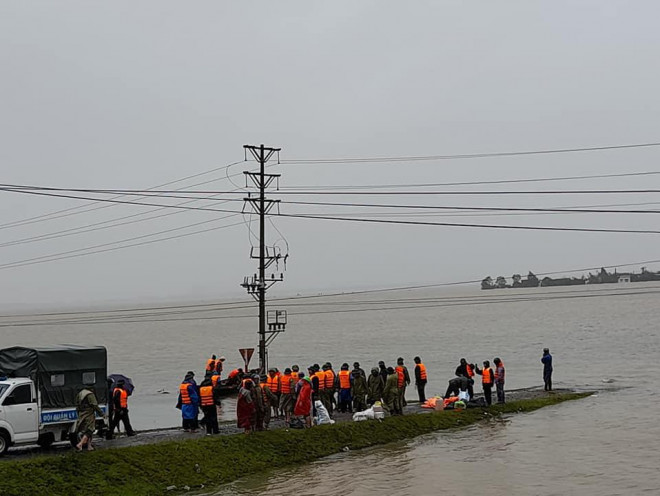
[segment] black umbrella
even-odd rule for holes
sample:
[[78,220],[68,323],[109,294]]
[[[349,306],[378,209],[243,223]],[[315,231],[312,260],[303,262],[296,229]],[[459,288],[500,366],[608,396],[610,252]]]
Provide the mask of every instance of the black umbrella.
[[110,390],[114,389],[119,381],[122,380],[124,381],[125,389],[130,396],[135,388],[135,387],[131,379],[123,375],[119,374],[113,374],[107,377],[110,382],[109,386]]

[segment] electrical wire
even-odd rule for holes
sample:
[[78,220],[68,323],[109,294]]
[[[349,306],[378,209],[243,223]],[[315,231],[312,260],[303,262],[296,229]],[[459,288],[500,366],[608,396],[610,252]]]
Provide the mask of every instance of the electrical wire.
[[346,163],[350,164],[361,163],[379,163],[408,161],[410,162],[417,161],[453,160],[483,158],[510,157],[515,156],[538,155],[559,154],[585,152],[629,149],[640,148],[647,148],[660,146],[660,142],[649,142],[645,143],[585,147],[565,148],[530,150],[497,152],[443,155],[405,156],[368,157],[346,158],[326,158],[296,159],[282,160],[281,164],[327,164]]

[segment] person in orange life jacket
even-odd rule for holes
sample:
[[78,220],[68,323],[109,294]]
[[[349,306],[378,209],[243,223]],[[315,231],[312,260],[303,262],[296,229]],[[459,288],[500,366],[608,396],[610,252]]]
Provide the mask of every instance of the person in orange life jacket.
[[113,439],[114,430],[119,426],[120,421],[123,421],[125,433],[129,436],[135,436],[136,434],[131,426],[128,414],[128,408],[127,404],[128,394],[124,380],[120,379],[117,383],[117,387],[113,391],[112,395],[113,413],[106,439]]
[[216,362],[215,365],[215,373],[216,371],[218,375],[221,375],[224,367],[224,363],[226,359],[224,356],[220,356]]
[[319,379],[324,381],[324,388],[321,394],[321,401],[331,416],[334,412],[335,397],[334,396],[336,388],[336,381],[337,379],[330,363],[326,362],[323,366],[323,371],[324,377]]
[[314,364],[312,367],[313,372],[312,384],[314,393],[313,398],[313,403],[317,400],[322,401],[322,392],[325,388],[325,374],[320,368],[319,364]]
[[468,378],[468,384],[467,391],[471,400],[474,398],[474,388],[473,390],[474,379],[473,379],[475,372],[474,373],[475,365],[473,364],[468,364],[465,358],[461,358],[459,366],[456,369],[455,376],[462,376]]
[[318,363],[309,367],[308,368],[308,373],[312,389],[311,399],[312,409],[312,416],[316,418],[316,412],[315,401],[318,400],[320,401],[319,396],[319,377],[316,375],[317,371]]
[[207,435],[218,434],[219,430],[216,407],[217,393],[214,395],[214,388],[210,377],[207,377],[200,385],[200,398],[201,408],[204,415],[203,420]]
[[208,374],[209,373],[215,370],[216,364],[216,356],[214,353],[211,358],[207,360],[205,370]]
[[426,401],[425,392],[425,387],[427,383],[427,371],[419,356],[417,356],[413,359],[416,365],[414,370],[415,376],[415,382],[418,393],[420,405]]
[[222,395],[221,391],[222,387],[221,377],[219,373],[214,372],[210,379],[213,390],[216,412],[216,417],[219,423],[222,412],[222,406],[221,399]]
[[244,373],[242,368],[236,368],[238,369],[234,369],[229,373],[228,378],[228,384],[232,385],[236,385],[240,384],[243,378]]
[[505,369],[503,364],[500,358],[495,358],[494,361],[495,368],[494,373],[494,380],[496,388],[497,398],[497,403],[501,404],[505,403],[505,394],[504,390],[505,378]]
[[352,399],[351,392],[352,380],[350,375],[348,362],[341,365],[341,369],[338,374],[339,386],[339,393],[338,410],[343,413],[347,412],[352,412],[352,406],[351,408]]
[[487,360],[483,362],[483,370],[482,370],[475,366],[475,372],[480,375],[482,375],[482,385],[485,399],[488,406],[492,405],[492,389],[494,382],[494,373],[490,366],[490,362]]
[[200,400],[197,385],[194,379],[194,372],[188,371],[183,380],[179,388],[179,392],[178,401],[176,407],[182,410],[183,428],[185,432],[197,432],[199,427],[198,420],[199,406]]
[[409,373],[407,367],[404,366],[404,360],[401,356],[397,360],[397,366],[395,370],[399,376],[398,386],[399,390],[400,398],[400,403],[402,408],[408,405],[407,404],[405,397],[406,388],[411,382]]
[[294,388],[299,379],[298,377],[294,378],[290,368],[285,368],[284,373],[280,380],[280,407],[284,415],[285,421],[288,425],[290,422],[294,406]]
[[[269,368],[265,383],[268,387],[271,394],[272,398],[269,403],[269,409],[272,408],[273,412],[272,416],[278,418],[279,397],[280,389],[280,377],[278,372],[276,368]],[[268,417],[268,423],[271,417],[270,411]]]

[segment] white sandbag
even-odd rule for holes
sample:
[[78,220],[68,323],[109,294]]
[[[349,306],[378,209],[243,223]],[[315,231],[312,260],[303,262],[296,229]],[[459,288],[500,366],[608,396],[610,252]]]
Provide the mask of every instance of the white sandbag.
[[353,417],[353,421],[357,421],[372,420],[375,418],[375,415],[373,407],[366,410],[354,413]]
[[314,405],[315,405],[317,416],[315,417],[315,421],[317,425],[330,424],[334,424],[335,422],[329,415],[327,410],[320,400],[316,400]]
[[458,395],[459,401],[463,401],[467,403],[469,400],[469,393],[466,391],[460,391]]

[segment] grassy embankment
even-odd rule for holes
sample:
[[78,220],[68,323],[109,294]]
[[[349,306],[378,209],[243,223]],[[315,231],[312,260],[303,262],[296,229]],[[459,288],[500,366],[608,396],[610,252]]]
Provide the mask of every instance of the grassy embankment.
[[[350,422],[318,427],[308,430],[275,430],[247,436],[240,434],[103,450],[90,453],[74,453],[57,456],[45,456],[23,461],[9,461],[0,463],[0,495],[71,495],[75,494],[134,495],[176,494],[185,491],[184,486],[199,489],[201,485],[213,487],[265,469],[298,463],[304,463],[338,452],[344,447],[356,449],[402,440],[439,430],[468,426],[482,420],[487,412],[492,415],[527,412],[565,401],[583,398],[591,393],[567,393],[552,395],[537,399],[521,400],[485,409],[472,409],[465,411],[448,411],[388,418],[381,422]],[[175,490],[167,491],[167,486],[176,486]]]

